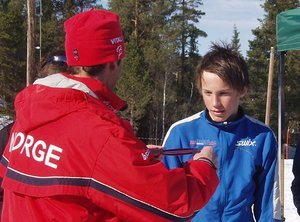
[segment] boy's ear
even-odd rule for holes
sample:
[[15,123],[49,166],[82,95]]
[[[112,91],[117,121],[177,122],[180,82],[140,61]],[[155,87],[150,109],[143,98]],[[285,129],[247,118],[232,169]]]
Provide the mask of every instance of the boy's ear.
[[249,88],[245,87],[244,88],[241,92],[240,96],[241,98],[246,96],[248,92],[248,89]]

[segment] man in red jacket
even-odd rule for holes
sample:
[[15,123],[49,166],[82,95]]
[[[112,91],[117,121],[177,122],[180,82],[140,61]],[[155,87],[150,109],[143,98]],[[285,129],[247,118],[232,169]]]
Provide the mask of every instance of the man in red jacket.
[[78,221],[187,221],[201,208],[206,204],[218,185],[215,157],[211,147],[206,147],[182,168],[167,170],[161,162],[153,158],[144,143],[136,138],[129,123],[118,116],[117,112],[125,108],[127,104],[112,92],[120,76],[122,59],[125,55],[124,41],[118,15],[104,10],[91,10],[74,16],[65,22],[66,39],[65,46],[68,65],[72,67],[72,73],[55,74],[36,81],[18,94],[15,101],[16,120],[11,132],[10,138],[1,161],[4,193],[2,220],[6,222]]

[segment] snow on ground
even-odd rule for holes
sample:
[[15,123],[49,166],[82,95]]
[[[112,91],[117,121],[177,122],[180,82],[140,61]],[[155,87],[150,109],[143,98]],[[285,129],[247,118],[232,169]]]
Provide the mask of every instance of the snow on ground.
[[297,213],[297,211],[295,207],[293,202],[293,198],[292,193],[290,187],[291,187],[291,183],[294,178],[294,176],[292,172],[292,168],[293,160],[291,159],[285,159],[284,162],[284,185],[283,191],[284,189],[284,212],[285,222],[298,222],[300,221],[300,217]]
[[9,116],[3,115],[0,114],[0,129],[1,129],[5,126],[11,122],[12,122],[11,118]]

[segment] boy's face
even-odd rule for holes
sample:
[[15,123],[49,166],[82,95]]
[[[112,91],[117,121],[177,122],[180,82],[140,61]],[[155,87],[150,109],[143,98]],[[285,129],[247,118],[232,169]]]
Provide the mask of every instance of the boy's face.
[[242,93],[232,88],[219,77],[216,74],[204,71],[202,77],[201,81],[202,89],[201,91],[205,105],[209,112],[209,114],[213,121],[217,122],[221,122],[228,121],[235,117],[237,113],[240,100],[247,92],[246,88]]

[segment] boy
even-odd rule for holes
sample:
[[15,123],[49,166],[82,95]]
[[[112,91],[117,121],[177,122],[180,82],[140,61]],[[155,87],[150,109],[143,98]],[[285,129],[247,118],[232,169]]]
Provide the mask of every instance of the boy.
[[[271,129],[262,123],[246,115],[239,104],[241,99],[246,95],[249,87],[249,80],[247,66],[243,58],[228,45],[213,44],[210,51],[205,55],[197,68],[197,86],[206,106],[205,110],[173,124],[167,133],[163,144],[165,148],[191,147],[200,149],[207,144],[213,144],[218,156],[218,174],[220,183],[215,193],[206,206],[194,217],[192,221],[209,222],[225,221],[229,222],[234,221],[238,222],[242,221],[249,222],[256,220],[261,222],[274,221],[280,221],[280,209],[277,166],[277,146],[275,137]],[[185,156],[165,156],[163,160],[165,164],[169,169],[181,166],[192,157],[185,154]]]

